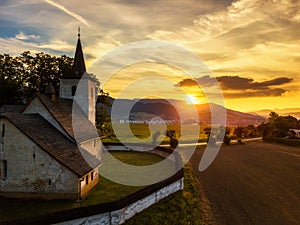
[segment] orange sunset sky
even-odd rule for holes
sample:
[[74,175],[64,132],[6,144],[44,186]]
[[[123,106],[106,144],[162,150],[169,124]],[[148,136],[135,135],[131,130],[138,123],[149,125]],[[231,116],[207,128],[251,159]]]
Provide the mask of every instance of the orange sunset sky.
[[[169,42],[181,46],[202,59],[217,80],[224,95],[226,107],[241,111],[253,111],[261,109],[288,108],[294,108],[299,107],[300,86],[300,1],[276,0],[239,0],[235,1],[225,0],[113,0],[109,1],[99,0],[72,1],[54,0],[5,0],[0,2],[0,54],[7,53],[14,56],[21,54],[24,50],[29,50],[33,53],[42,51],[54,55],[66,54],[73,57],[77,38],[77,27],[81,26],[81,38],[88,71],[95,74],[103,84],[104,90],[109,92],[112,97],[117,97],[120,91],[124,89],[121,96],[126,98],[157,97],[179,99],[185,99],[187,93],[194,103],[201,103],[206,101],[204,95],[196,84],[205,85],[209,82],[210,77],[205,74],[201,74],[197,77],[191,77],[179,69],[171,66],[152,62],[140,63],[123,68],[104,83],[101,74],[101,68],[97,68],[97,60],[107,53],[120,46],[133,42],[148,40],[159,40]],[[185,57],[175,56],[180,61],[184,62]]]

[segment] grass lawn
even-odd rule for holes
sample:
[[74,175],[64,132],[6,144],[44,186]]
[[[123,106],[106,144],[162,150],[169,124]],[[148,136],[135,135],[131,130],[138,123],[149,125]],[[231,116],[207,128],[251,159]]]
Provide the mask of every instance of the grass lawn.
[[155,224],[164,225],[178,225],[176,224],[185,225],[201,225],[202,211],[200,205],[200,200],[199,193],[196,186],[198,184],[192,174],[190,167],[186,166],[184,169],[185,177],[184,190],[176,193],[160,201],[159,203],[152,206],[146,210],[138,214],[129,220],[125,222],[125,225]]
[[[31,217],[57,211],[74,208],[82,206],[90,205],[117,200],[130,194],[142,188],[140,187],[127,186],[115,183],[100,176],[100,182],[84,200],[80,202],[68,200],[30,200],[10,199],[0,198],[0,222],[12,219],[17,219],[27,217]],[[159,224],[170,224],[172,223],[165,223],[169,221],[170,214],[168,212],[172,211],[172,219],[177,218],[176,221],[182,220],[185,221],[198,221],[200,212],[199,205],[199,199],[195,190],[190,170],[185,168],[186,177],[184,191],[175,194],[160,202],[161,203],[142,213],[152,214],[156,218],[166,222],[159,222]],[[143,166],[156,163],[164,159],[156,155],[131,152],[113,152],[112,155],[119,160],[132,165]],[[143,219],[146,223],[135,223],[138,224],[155,224],[152,217],[147,216]],[[129,224],[135,224],[134,219]],[[194,224],[200,224],[200,220],[199,223],[191,223]],[[190,224],[188,223],[179,223],[182,224]],[[157,217],[159,213],[161,217]]]
[[[152,140],[150,136],[151,132],[149,128],[149,124],[119,124],[113,124],[114,129],[117,129],[122,136],[122,142],[132,143],[136,143],[136,138],[141,139],[147,143],[151,144]],[[208,125],[200,125],[200,133],[199,131],[199,127],[194,125],[169,124],[166,125],[166,126],[168,130],[175,130],[178,137],[181,137],[181,142],[189,141],[197,139],[201,141],[206,141],[207,137],[204,132],[204,128]],[[150,125],[152,129],[152,133],[155,133],[155,131],[160,131],[161,134],[159,138],[163,138],[162,143],[169,143],[169,138],[165,137],[164,133],[165,129],[163,125],[154,124]],[[120,141],[116,138],[105,138],[101,141],[108,143],[119,143]],[[194,133],[199,133],[199,136],[200,137],[195,137]],[[127,129],[128,125],[129,125],[130,129]],[[182,132],[183,131],[186,133],[182,134]]]

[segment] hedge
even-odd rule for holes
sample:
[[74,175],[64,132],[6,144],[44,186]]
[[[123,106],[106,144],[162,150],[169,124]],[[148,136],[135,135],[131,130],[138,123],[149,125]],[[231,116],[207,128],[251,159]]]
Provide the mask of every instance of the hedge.
[[285,138],[271,137],[263,137],[263,140],[267,142],[274,143],[276,143],[290,146],[299,147],[300,147],[300,139],[289,139]]

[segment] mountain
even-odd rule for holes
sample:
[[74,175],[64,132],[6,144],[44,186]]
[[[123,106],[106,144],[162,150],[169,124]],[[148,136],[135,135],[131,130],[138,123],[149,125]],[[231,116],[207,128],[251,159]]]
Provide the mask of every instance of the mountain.
[[[230,126],[241,126],[254,125],[258,125],[267,120],[266,119],[266,118],[259,115],[256,115],[248,113],[241,112],[225,108],[227,116],[226,124]],[[198,113],[200,121],[205,124],[210,123],[211,118],[210,109],[211,107],[214,111],[218,111],[224,110],[224,107],[216,104],[204,104],[197,106]]]
[[272,111],[277,113],[282,116],[286,116],[290,115],[296,117],[298,119],[300,119],[300,108],[288,108],[280,109],[274,108],[276,109],[267,109],[261,110],[250,112],[250,113],[266,117],[268,117],[269,113],[272,112]]
[[[266,120],[266,118],[262,116],[249,113],[245,113],[229,109],[227,109],[220,105],[214,104],[209,104],[189,105],[184,101],[169,99],[171,100],[155,99],[141,99],[143,100],[135,99],[111,99],[112,103],[117,103],[119,110],[115,110],[113,117],[114,122],[126,121],[128,120],[141,122],[145,121],[149,121],[155,117],[161,117],[162,119],[175,122],[180,120],[184,123],[195,123],[200,120],[200,123],[205,124],[211,124],[211,109],[216,112],[216,117],[219,117],[220,112],[226,111],[227,115],[227,125],[235,126],[258,125]],[[122,111],[128,106],[132,106],[130,112],[129,118],[127,118]]]

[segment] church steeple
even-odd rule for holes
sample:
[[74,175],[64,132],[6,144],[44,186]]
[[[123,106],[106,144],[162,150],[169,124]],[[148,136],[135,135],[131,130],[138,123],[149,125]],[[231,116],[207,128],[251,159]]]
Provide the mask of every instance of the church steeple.
[[[80,27],[78,30],[78,39],[75,54],[74,62],[71,73],[65,76],[60,79],[60,89],[59,98],[65,99],[76,100],[77,103],[81,108],[86,115],[89,120],[94,124],[95,122],[95,113],[96,97],[97,99],[96,92],[96,83],[86,71],[85,63],[81,44],[80,37]],[[77,89],[79,90],[77,93]]]
[[67,78],[80,79],[84,73],[85,71],[86,73],[86,68],[83,54],[82,47],[80,39],[80,26],[78,29],[78,39],[75,53],[74,62],[72,69],[72,71],[69,77]]

